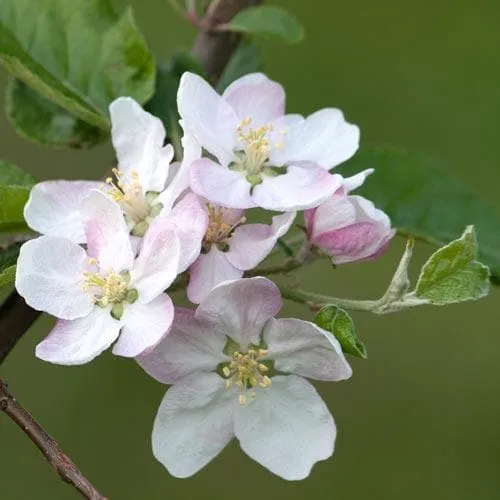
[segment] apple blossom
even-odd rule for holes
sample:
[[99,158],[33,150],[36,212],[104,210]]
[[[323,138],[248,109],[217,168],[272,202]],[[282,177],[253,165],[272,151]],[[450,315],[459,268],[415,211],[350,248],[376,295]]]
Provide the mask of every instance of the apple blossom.
[[362,181],[362,176],[370,171],[358,175],[357,179],[351,178],[349,183],[327,200],[317,207],[304,212],[305,222],[309,245],[317,247],[330,256],[334,264],[341,264],[350,262],[375,258],[383,252],[395,232],[391,225],[389,217],[382,211],[376,208],[372,202],[362,197],[348,194],[349,190],[360,185],[356,180]]
[[341,186],[341,176],[328,174],[328,170],[351,157],[358,148],[359,129],[345,121],[341,110],[330,108],[321,110],[305,118],[299,115],[285,115],[285,94],[282,86],[260,73],[249,74],[233,82],[220,97],[204,79],[189,72],[182,75],[178,93],[178,108],[186,130],[194,135],[200,144],[218,160],[203,158],[195,161],[190,172],[191,188],[201,196],[220,206],[243,209],[259,206],[266,209],[281,211],[292,211],[314,207],[330,196]]
[[163,383],[172,384],[161,404],[154,424],[152,443],[154,456],[176,477],[191,476],[207,464],[235,437],[239,440],[241,448],[252,458],[274,473],[288,480],[307,478],[314,463],[332,456],[336,434],[334,421],[325,404],[311,384],[302,377],[326,381],[336,381],[349,378],[352,372],[336,339],[330,334],[312,323],[296,319],[274,319],[283,303],[277,286],[266,278],[258,277],[224,282],[213,289],[203,300],[196,311],[177,309],[170,333],[152,351],[137,358],[140,365],[152,376]]
[[262,224],[247,224],[243,210],[219,207],[208,202],[207,207],[209,218],[208,228],[203,240],[201,254],[189,269],[190,277],[187,293],[189,300],[194,303],[199,303],[216,285],[226,280],[241,278],[246,270],[254,269],[273,249],[277,240],[287,232],[296,216],[294,212],[286,213],[272,217],[272,225]]
[[174,314],[172,301],[164,291],[173,281],[178,273],[181,245],[175,226],[165,218],[156,218],[143,239],[137,259],[132,247],[127,226],[119,206],[100,191],[92,191],[83,202],[81,208],[88,250],[67,239],[53,236],[42,236],[26,243],[21,247],[16,276],[16,288],[32,308],[52,314],[59,319],[49,336],[37,346],[36,353],[39,358],[58,364],[81,364],[90,361],[118,339],[113,348],[113,353],[131,358],[154,346],[167,332]]

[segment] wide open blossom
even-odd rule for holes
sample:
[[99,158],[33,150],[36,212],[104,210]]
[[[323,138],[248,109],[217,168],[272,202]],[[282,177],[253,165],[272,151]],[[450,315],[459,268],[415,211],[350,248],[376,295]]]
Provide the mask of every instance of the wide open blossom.
[[[168,217],[174,212],[174,219],[190,217],[191,223],[186,235],[198,243],[198,254],[202,236],[206,229],[207,219],[203,208],[193,196],[183,203],[178,201],[189,185],[189,168],[194,160],[201,156],[201,149],[193,137],[186,133],[183,138],[184,157],[181,163],[170,164],[174,153],[171,145],[164,146],[166,133],[161,120],[148,113],[135,101],[128,97],[120,97],[109,106],[112,125],[112,140],[118,161],[118,167],[114,170],[115,180],[108,178],[107,183],[88,181],[47,181],[37,184],[32,190],[24,212],[29,227],[42,234],[67,238],[76,243],[85,243],[85,229],[80,209],[84,200],[93,189],[100,189],[120,205],[130,231],[134,235],[143,237],[155,216]],[[189,249],[191,262],[197,256]],[[187,229],[181,226],[179,230]],[[184,248],[182,254],[187,254]]]
[[48,312],[59,319],[51,333],[36,348],[37,357],[54,363],[67,365],[88,363],[118,339],[113,348],[114,354],[130,357],[136,356],[158,343],[171,326],[174,312],[172,301],[164,291],[173,282],[178,272],[181,248],[176,228],[165,218],[155,218],[142,242],[139,255],[135,258],[126,224],[119,206],[99,191],[93,191],[84,201],[81,208],[88,250],[67,239],[51,236],[41,236],[22,245],[17,266],[16,288],[30,306],[37,310]]
[[209,219],[208,228],[203,240],[201,254],[189,269],[190,277],[187,293],[189,300],[194,303],[199,303],[217,285],[224,281],[241,278],[245,271],[255,268],[271,252],[279,238],[286,234],[296,216],[295,212],[284,213],[273,217],[271,225],[263,224],[247,224],[242,210],[218,207],[208,202],[207,207]]
[[332,258],[332,264],[341,264],[355,261],[373,259],[381,255],[395,233],[388,216],[382,211],[376,208],[372,202],[361,196],[349,195],[349,191],[359,186],[372,171],[368,170],[346,180],[346,184],[327,200],[317,207],[304,212],[305,223],[309,244],[320,249]]
[[327,407],[312,385],[302,377],[325,381],[336,381],[349,378],[352,372],[337,341],[332,335],[309,322],[296,319],[274,319],[283,303],[277,286],[266,278],[258,277],[225,282],[213,289],[195,311],[178,309],[169,335],[152,351],[136,359],[147,372],[162,383],[171,384],[158,410],[152,436],[153,453],[172,475],[179,477],[191,476],[207,464],[236,436],[245,453],[275,474],[289,480],[297,480],[307,477],[314,463],[332,456],[337,429]]
[[201,196],[220,206],[243,209],[259,206],[266,209],[281,211],[292,211],[315,207],[331,195],[340,187],[341,176],[328,174],[328,170],[351,157],[358,148],[359,130],[356,126],[347,123],[340,110],[331,108],[323,109],[305,118],[299,115],[285,115],[285,94],[282,86],[260,73],[249,74],[233,82],[220,97],[207,82],[195,74],[185,73],[181,79],[178,95],[178,108],[186,130],[192,133],[201,145],[216,158],[217,162],[207,158],[196,160],[190,171],[191,188]]

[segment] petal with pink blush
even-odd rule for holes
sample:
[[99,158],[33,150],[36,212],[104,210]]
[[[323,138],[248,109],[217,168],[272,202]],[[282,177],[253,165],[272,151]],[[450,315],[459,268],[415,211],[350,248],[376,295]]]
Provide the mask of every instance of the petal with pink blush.
[[372,167],[350,177],[344,178],[343,183],[343,187],[347,193],[356,189],[361,186],[369,175],[373,174],[375,170]]
[[242,347],[259,342],[259,337],[266,322],[277,314],[282,306],[282,299],[278,287],[269,279],[261,277],[255,277],[225,282],[214,288],[203,300],[197,309],[195,314],[198,319],[212,324],[220,334],[229,336]]
[[24,216],[30,228],[42,234],[66,238],[76,243],[85,243],[85,234],[80,209],[83,201],[93,189],[98,189],[103,183],[92,181],[64,181],[46,181],[35,185],[32,189],[27,203],[24,209]]
[[179,266],[181,247],[175,226],[166,218],[156,217],[145,234],[139,254],[130,272],[131,278],[131,286],[137,289],[139,296],[138,300],[142,303],[148,303],[167,289],[177,276]]
[[187,289],[187,296],[190,301],[196,304],[201,302],[209,293],[214,287],[225,281],[237,279],[243,277],[243,271],[238,269],[229,262],[225,253],[212,246],[208,253],[201,254],[189,269],[190,279]]
[[341,185],[341,177],[337,175],[332,175],[314,164],[308,163],[299,163],[288,167],[286,173],[273,177],[264,175],[262,183],[255,186],[252,196],[253,201],[256,205],[269,210],[282,211],[295,211],[315,207],[332,195]]
[[267,124],[284,115],[285,109],[285,91],[281,85],[271,80],[265,75],[261,73],[253,73],[244,76],[235,81],[228,86],[222,95],[223,99],[232,106],[240,120],[250,117],[252,127],[256,127]]
[[17,264],[16,277],[16,288],[18,292],[32,308],[49,313],[59,318],[71,320],[85,316],[95,307],[92,297],[82,290],[83,274],[87,269],[87,255],[81,247],[66,239],[48,236],[44,236],[27,242],[21,247]]
[[95,307],[91,313],[85,317],[71,321],[59,320],[51,332],[36,348],[36,356],[41,359],[52,363],[64,365],[77,365],[86,363],[91,361],[109,347],[118,337],[121,326],[121,322],[111,317],[109,310],[98,307]]
[[113,271],[118,272],[130,269],[134,258],[134,254],[130,240],[128,229],[120,207],[103,193],[99,191],[92,191],[82,204],[82,216],[84,220],[88,253],[92,257],[98,260],[100,271],[105,272]]
[[277,240],[287,232],[295,219],[296,212],[290,212],[273,217],[272,225],[260,224],[245,224],[236,228],[228,242],[230,248],[226,254],[228,260],[236,267],[243,270],[249,270],[255,267],[271,252],[275,245]]
[[112,354],[128,357],[134,357],[144,353],[154,348],[168,332],[174,317],[174,307],[171,299],[167,294],[163,293],[147,304],[140,303],[139,300],[132,304],[126,304],[121,319],[123,326],[118,340],[113,347]]
[[178,273],[184,272],[196,259],[200,254],[202,241],[208,226],[208,215],[206,209],[202,204],[198,196],[193,193],[188,193],[175,205],[168,219],[176,228],[180,243],[180,256]]
[[193,134],[200,145],[216,157],[222,165],[227,166],[232,159],[236,136],[235,132],[240,121],[232,108],[202,77],[186,71],[181,78],[177,98],[178,108],[185,130]]
[[356,207],[350,201],[350,197],[344,194],[336,194],[329,198],[315,209],[312,234],[311,237],[312,242],[315,243],[317,237],[320,237],[324,233],[339,229],[354,223],[357,221],[357,214]]
[[271,162],[277,165],[289,164],[298,161],[308,161],[318,163],[322,168],[329,169],[345,161],[354,155],[359,146],[359,128],[345,121],[343,113],[339,110],[334,108],[326,108],[311,115],[301,122],[291,127],[283,139],[284,147],[273,152]]
[[194,162],[191,168],[190,177],[190,184],[193,191],[211,202],[221,206],[241,209],[254,208],[256,204],[250,193],[251,185],[246,179],[244,173],[232,170],[222,166],[208,159],[201,159]]

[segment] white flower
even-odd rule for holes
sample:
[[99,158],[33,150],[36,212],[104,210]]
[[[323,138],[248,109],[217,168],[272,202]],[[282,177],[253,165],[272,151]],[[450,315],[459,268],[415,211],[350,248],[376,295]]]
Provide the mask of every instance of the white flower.
[[126,224],[119,206],[100,191],[93,191],[85,199],[81,208],[87,244],[87,251],[70,240],[53,236],[43,236],[25,243],[21,249],[16,271],[16,289],[31,307],[52,314],[59,319],[49,336],[37,346],[36,354],[39,358],[58,364],[80,364],[88,362],[110,346],[120,336],[113,348],[113,353],[132,358],[155,345],[168,331],[173,319],[174,309],[171,299],[163,292],[173,281],[178,273],[181,249],[176,227],[165,218],[156,218],[142,241],[138,257],[135,258]]
[[296,480],[306,478],[315,462],[332,456],[336,434],[334,421],[326,406],[312,385],[302,377],[326,381],[335,381],[349,378],[352,372],[335,337],[311,323],[296,319],[274,319],[283,304],[278,288],[266,278],[258,277],[226,282],[215,287],[195,311],[177,309],[170,333],[153,351],[138,358],[138,362],[151,375],[161,382],[173,385],[167,392],[158,411],[154,426],[152,439],[154,456],[176,477],[191,476],[207,464],[235,437],[248,455],[274,473],[288,480]]

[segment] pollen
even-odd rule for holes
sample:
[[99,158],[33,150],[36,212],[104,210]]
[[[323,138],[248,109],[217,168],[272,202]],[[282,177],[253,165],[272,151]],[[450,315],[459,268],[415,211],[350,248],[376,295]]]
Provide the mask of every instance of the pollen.
[[105,276],[98,273],[85,272],[82,286],[82,290],[93,295],[96,304],[102,307],[121,303],[126,299],[129,291],[129,281],[126,276],[113,272],[111,272]]
[[228,240],[235,228],[246,222],[246,218],[242,217],[233,222],[229,220],[231,217],[227,209],[210,204],[208,206],[209,218],[209,222],[207,230],[204,237],[203,246],[206,251],[210,250],[211,245],[215,244],[221,247],[221,249],[225,246],[227,238]]
[[269,368],[260,359],[267,356],[269,352],[265,349],[253,348],[245,352],[241,352],[237,351],[233,353],[232,360],[221,371],[226,379],[226,388],[236,387],[240,391],[239,398],[239,403],[243,406],[247,403],[249,398],[256,398],[256,387],[266,388],[271,385],[271,380],[268,374]]

